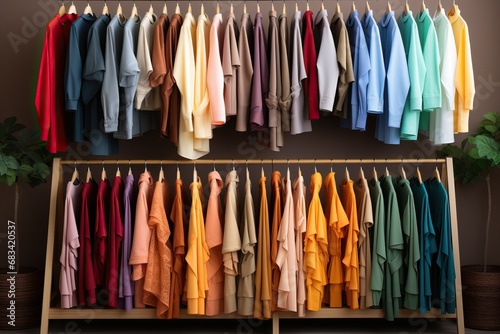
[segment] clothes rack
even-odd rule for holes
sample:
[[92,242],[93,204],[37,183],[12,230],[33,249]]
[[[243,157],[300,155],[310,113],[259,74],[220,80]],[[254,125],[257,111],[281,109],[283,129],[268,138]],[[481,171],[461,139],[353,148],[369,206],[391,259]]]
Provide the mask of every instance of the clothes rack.
[[[384,165],[410,164],[436,166],[441,166],[441,178],[448,191],[450,207],[452,239],[456,274],[455,286],[456,290],[456,312],[452,314],[441,314],[440,309],[435,309],[423,315],[414,310],[402,309],[398,318],[457,319],[457,333],[464,334],[462,291],[460,269],[459,241],[453,163],[452,158],[440,159],[261,159],[254,159],[250,160],[236,159],[196,160],[198,161],[180,160],[63,160],[56,157],[53,162],[48,226],[45,273],[41,322],[41,333],[48,333],[49,321],[58,319],[75,320],[102,319],[155,319],[157,311],[153,308],[135,309],[129,312],[120,309],[82,308],[62,309],[51,302],[57,300],[57,278],[54,282],[53,277],[58,277],[55,273],[59,266],[53,264],[58,262],[58,255],[55,251],[55,245],[59,244],[57,237],[61,234],[62,220],[61,213],[64,209],[64,166],[109,165],[153,165],[164,166],[190,165],[237,164],[242,165],[285,164],[344,166],[348,164],[365,165],[379,164]],[[307,311],[304,319],[353,318],[383,318],[385,313],[380,309],[371,309],[353,310],[345,308],[324,308],[316,312]],[[286,312],[274,312],[272,316],[272,333],[279,334],[279,322],[285,319],[298,318],[296,313]],[[246,318],[235,314],[224,314],[214,317],[188,315],[185,309],[181,309],[180,319],[239,319]],[[67,173],[72,173],[74,168],[68,168]]]

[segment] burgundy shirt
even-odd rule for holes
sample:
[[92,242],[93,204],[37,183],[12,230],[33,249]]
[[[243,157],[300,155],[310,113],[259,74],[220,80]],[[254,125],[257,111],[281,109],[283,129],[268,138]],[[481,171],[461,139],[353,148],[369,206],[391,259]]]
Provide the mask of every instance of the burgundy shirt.
[[108,298],[108,307],[118,307],[118,288],[119,266],[119,260],[121,245],[123,238],[123,198],[124,188],[122,179],[120,176],[116,176],[113,181],[113,185],[111,193],[111,202],[108,229],[108,237],[107,242],[108,253],[106,269],[106,285],[109,294]]
[[96,286],[104,287],[105,262],[107,249],[106,245],[107,233],[107,223],[109,216],[109,209],[111,188],[108,179],[100,181],[97,194],[96,214],[94,243],[93,262],[93,268]]
[[88,182],[83,184],[80,222],[79,233],[79,239],[80,245],[78,259],[78,304],[91,306],[96,303],[96,285],[92,261],[92,250],[93,232],[95,229],[96,207],[97,191],[97,184],[93,179]]
[[302,30],[304,34],[303,41],[303,51],[304,61],[307,77],[304,81],[304,86],[307,98],[308,113],[310,121],[319,119],[319,101],[318,92],[319,92],[317,76],[317,57],[314,39],[313,28],[313,12],[309,10],[303,14],[303,28]]

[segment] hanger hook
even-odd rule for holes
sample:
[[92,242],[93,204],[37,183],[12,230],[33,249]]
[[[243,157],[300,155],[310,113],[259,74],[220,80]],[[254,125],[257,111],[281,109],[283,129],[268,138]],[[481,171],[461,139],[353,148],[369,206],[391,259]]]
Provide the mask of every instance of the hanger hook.
[[77,167],[77,163],[75,159],[74,164],[74,168],[76,171]]
[[330,171],[333,172],[333,159],[330,159]]
[[287,167],[289,170],[289,159],[287,159]]
[[216,171],[215,162],[215,158],[213,161],[213,170]]
[[261,168],[263,168],[264,162],[263,158],[262,160],[261,158]]
[[315,160],[314,158],[314,164],[315,174],[317,171],[316,158]]
[[160,163],[160,169],[163,170],[163,160],[161,160]]
[[234,172],[235,169],[234,160],[232,160],[232,169]]

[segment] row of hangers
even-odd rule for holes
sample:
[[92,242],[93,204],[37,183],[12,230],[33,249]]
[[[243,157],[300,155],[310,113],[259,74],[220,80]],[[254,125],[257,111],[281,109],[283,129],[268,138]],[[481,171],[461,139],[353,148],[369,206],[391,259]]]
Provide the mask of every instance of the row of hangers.
[[[133,5],[130,17],[135,19],[138,17],[138,13],[135,1],[133,1]],[[77,12],[76,7],[72,1],[69,9],[66,13],[70,14],[76,14]],[[90,3],[88,3],[84,10],[84,14],[94,15]],[[109,15],[109,10],[106,1],[104,1],[104,6],[101,14]],[[116,14],[123,18],[123,10],[119,1]],[[62,17],[66,12],[66,8],[63,0],[59,12]],[[408,0],[405,1],[404,15],[407,15],[410,10]],[[457,6],[455,0],[453,0],[453,4],[450,11],[453,15],[455,13]],[[387,1],[386,13],[392,12],[390,1]],[[149,13],[153,16],[154,12],[152,1],[150,1]],[[426,8],[425,0],[422,0],[420,11],[423,12]],[[367,0],[365,8],[365,12],[368,13],[371,9],[369,2]],[[442,1],[438,0],[438,5],[437,10],[439,13],[442,9]],[[338,0],[337,1],[336,11],[340,13],[342,11]],[[175,10],[175,14],[180,14],[180,8],[177,2]],[[166,0],[163,9],[163,13],[168,15]],[[216,13],[219,14],[220,10],[219,1],[217,1],[216,8]],[[352,3],[351,12],[356,10],[355,0]],[[284,0],[283,3],[283,13],[286,13],[286,1]],[[247,12],[246,1],[244,1],[243,9],[245,14]],[[201,7],[201,14],[204,15],[204,5],[202,0]],[[230,8],[230,12],[234,13],[234,8],[231,0]],[[188,9],[188,13],[192,12],[191,2],[189,2]],[[260,7],[259,0],[257,0],[257,12],[260,12]],[[309,2],[308,0],[306,4],[306,9],[310,11]],[[297,2],[295,2],[295,11],[299,10]],[[274,11],[274,0],[273,0],[271,6],[271,10]],[[321,10],[325,9],[323,1],[321,3]]]

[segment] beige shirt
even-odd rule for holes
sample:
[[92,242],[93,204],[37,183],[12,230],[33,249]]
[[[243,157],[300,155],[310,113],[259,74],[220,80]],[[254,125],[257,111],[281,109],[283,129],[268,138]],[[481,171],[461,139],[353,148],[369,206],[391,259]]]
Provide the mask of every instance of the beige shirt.
[[223,49],[222,45],[224,33],[222,17],[222,14],[218,13],[213,18],[210,30],[210,47],[208,59],[207,74],[207,87],[209,95],[212,117],[211,121],[213,125],[221,125],[226,123],[226,115],[224,101],[224,74],[222,65],[221,54]]
[[245,13],[242,15],[241,28],[238,43],[238,47],[240,59],[240,67],[238,71],[237,82],[238,80],[237,91],[237,106],[238,104],[236,131],[243,132],[247,131],[249,122],[250,106],[250,101],[253,73],[253,65],[252,61],[253,47],[253,28],[251,19],[249,13]]
[[230,13],[226,22],[226,27],[224,35],[224,44],[223,49],[222,64],[224,75],[224,93],[225,111],[227,116],[233,116],[237,114],[237,72],[240,67],[240,55],[239,55],[237,39],[238,30],[235,21],[234,13]]

